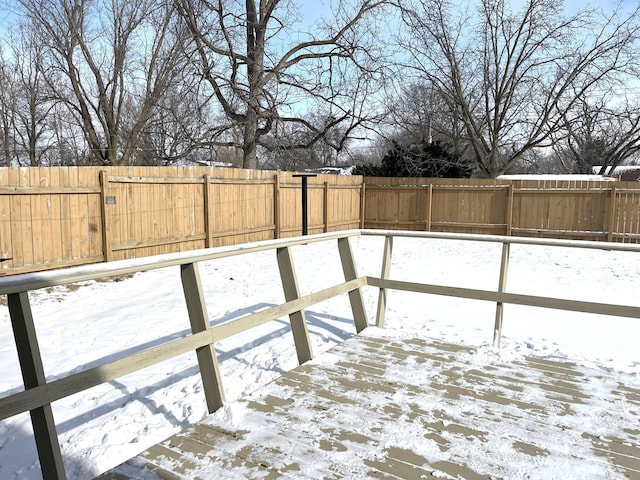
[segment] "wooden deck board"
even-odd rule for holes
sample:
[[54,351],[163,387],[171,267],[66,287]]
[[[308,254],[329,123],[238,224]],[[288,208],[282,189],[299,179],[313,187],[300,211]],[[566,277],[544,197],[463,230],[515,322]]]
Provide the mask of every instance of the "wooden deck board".
[[[509,478],[552,478],[555,465],[570,466],[576,478],[640,478],[640,404],[637,386],[628,386],[602,372],[547,359],[524,358],[508,362],[495,358],[478,358],[470,348],[424,339],[361,335],[341,343],[317,359],[293,370],[248,398],[236,402],[144,452],[123,465],[98,477],[102,480],[228,478],[431,478],[444,475],[468,479]],[[583,421],[585,411],[595,411],[601,422]]]

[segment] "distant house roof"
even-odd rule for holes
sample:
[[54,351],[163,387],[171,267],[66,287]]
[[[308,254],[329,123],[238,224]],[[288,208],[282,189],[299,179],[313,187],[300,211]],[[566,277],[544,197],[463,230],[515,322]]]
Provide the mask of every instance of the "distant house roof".
[[[609,176],[615,177],[621,181],[640,181],[640,166],[636,165],[625,165],[621,166],[616,166],[611,173],[611,167],[607,167],[605,174]],[[594,173],[600,171],[601,166],[595,166],[591,168]]]
[[512,175],[501,175],[497,177],[497,179],[512,180],[546,180],[569,181],[587,180],[590,181],[615,181],[619,179],[613,177],[594,174],[593,175],[589,174],[514,174]]
[[349,166],[345,167],[323,167],[311,169],[304,170],[307,172],[323,174],[351,175],[355,167],[353,166]]
[[181,159],[177,161],[172,163],[171,162],[171,166],[181,166],[186,167],[193,166],[216,167],[232,168],[235,164],[227,162],[209,161],[189,159]]

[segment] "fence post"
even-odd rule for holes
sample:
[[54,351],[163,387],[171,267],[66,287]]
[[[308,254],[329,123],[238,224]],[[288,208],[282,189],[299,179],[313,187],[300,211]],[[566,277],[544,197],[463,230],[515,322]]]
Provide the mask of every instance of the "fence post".
[[323,215],[324,231],[326,234],[329,230],[329,216],[328,212],[329,196],[329,184],[326,180],[324,183],[323,208]]
[[609,211],[608,218],[607,241],[613,241],[613,237],[615,225],[616,215],[615,215],[617,207],[617,194],[616,185],[614,184],[611,188],[610,208]]
[[[286,302],[300,298],[299,288],[290,247],[283,247],[276,250],[277,260]],[[301,364],[313,358],[311,343],[309,337],[306,316],[303,309],[290,314],[289,317],[299,364]]]
[[[393,246],[393,236],[389,235],[385,237],[385,241],[383,255],[381,278],[386,281],[389,277]],[[376,326],[380,328],[384,328],[385,315],[386,309],[387,289],[383,287],[379,289],[379,294],[376,321]]]
[[101,208],[102,232],[103,254],[106,262],[111,261],[113,254],[111,244],[111,233],[109,229],[107,217],[107,199],[106,190],[108,187],[109,182],[108,173],[103,170],[99,172],[99,178],[101,190]]
[[[198,267],[196,263],[181,265],[181,279],[191,327],[193,333],[198,333],[209,329],[210,325]],[[211,414],[224,404],[224,392],[222,386],[220,372],[214,345],[210,344],[196,350],[208,410]]]
[[281,235],[280,228],[281,230],[280,219],[280,179],[279,174],[275,174],[274,177],[274,239],[279,239]]
[[211,186],[210,177],[207,173],[203,175],[204,191],[204,206],[203,204],[204,212],[205,242],[205,248],[210,248],[212,245],[212,229],[210,201],[211,193]]
[[[504,293],[506,287],[510,250],[510,243],[506,242],[504,244],[503,242],[499,281],[498,290],[499,293]],[[500,349],[501,341],[503,318],[503,309],[504,307],[502,302],[498,301],[496,304],[496,311],[494,329],[493,345]]]
[[364,178],[363,176],[360,192],[360,228],[363,229],[365,228],[365,201],[366,187],[366,183],[364,182]]
[[514,192],[514,188],[513,183],[509,183],[508,194],[506,217],[506,236],[512,236],[513,220],[513,210]]
[[428,207],[427,208],[426,231],[431,231],[432,215],[433,190],[433,184],[430,183],[428,186],[427,193],[427,203]]
[[[8,295],[8,306],[25,389],[27,389],[46,384],[46,379],[27,291]],[[31,420],[43,478],[45,480],[53,479],[58,480],[66,479],[66,476],[51,405],[48,404],[30,411]]]
[[[357,279],[357,273],[349,238],[350,237],[338,238],[338,247],[346,282]],[[354,319],[355,326],[358,333],[368,327],[368,321],[361,290],[362,289],[358,288],[348,293]]]

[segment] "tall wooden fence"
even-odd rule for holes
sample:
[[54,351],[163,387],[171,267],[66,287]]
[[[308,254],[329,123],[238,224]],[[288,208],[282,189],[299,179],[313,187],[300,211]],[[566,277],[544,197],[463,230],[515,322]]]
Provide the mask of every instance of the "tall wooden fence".
[[[199,167],[61,167],[57,168],[0,168],[0,275],[19,273],[97,262],[130,258],[299,235],[302,229],[301,182],[292,173]],[[354,228],[373,228],[509,235],[631,242],[640,243],[640,183],[593,181],[426,179],[365,178],[358,176],[320,175],[308,181],[308,232],[317,233]]]
[[[291,173],[198,167],[62,167],[58,168],[0,168],[0,259],[0,274],[11,274],[202,248],[299,235],[301,231],[301,181]],[[362,209],[362,177],[320,175],[309,180],[308,233],[317,233],[361,227]]]
[[366,178],[365,213],[364,222],[365,228],[375,228],[464,233],[511,235],[590,240],[598,240],[639,243],[640,239],[640,182],[533,180],[416,179]]

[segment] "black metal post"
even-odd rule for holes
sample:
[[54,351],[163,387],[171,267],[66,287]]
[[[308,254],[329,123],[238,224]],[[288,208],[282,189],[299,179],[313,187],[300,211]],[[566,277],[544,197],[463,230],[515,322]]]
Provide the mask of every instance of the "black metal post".
[[316,174],[296,174],[292,177],[300,177],[302,181],[302,235],[306,236],[308,233],[308,177],[316,177]]

